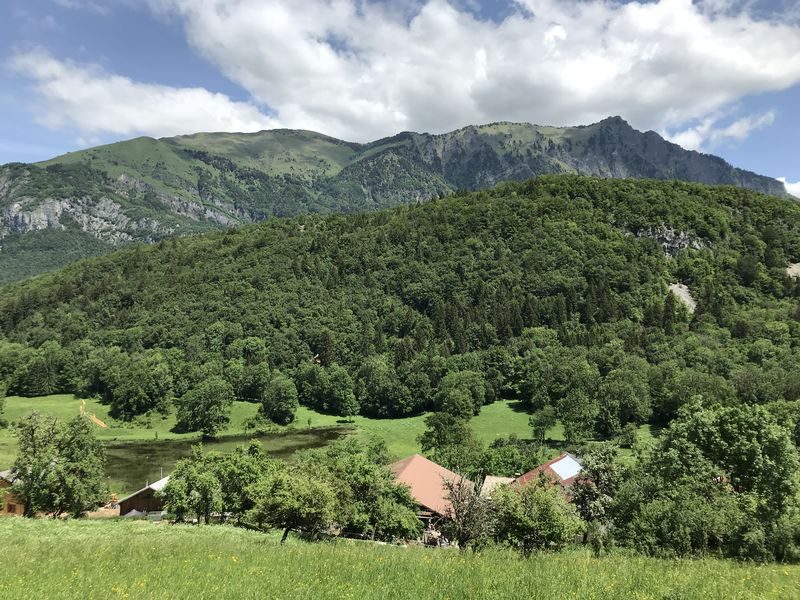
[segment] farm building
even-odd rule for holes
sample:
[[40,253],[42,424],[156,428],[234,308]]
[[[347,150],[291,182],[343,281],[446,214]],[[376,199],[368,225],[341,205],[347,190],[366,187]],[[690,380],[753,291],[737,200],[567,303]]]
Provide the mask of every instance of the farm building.
[[493,491],[500,486],[511,484],[516,480],[512,477],[508,477],[492,476],[490,475],[485,477],[485,478],[480,491],[480,497],[490,499]]
[[582,464],[577,458],[568,453],[562,453],[561,455],[533,469],[517,478],[516,482],[521,485],[529,482],[542,474],[548,477],[565,488],[570,486],[574,481],[582,469]]
[[10,489],[16,479],[10,470],[0,472],[0,500],[2,500],[2,506],[0,506],[0,515],[24,515],[24,505]]
[[418,454],[417,454],[389,465],[397,482],[407,485],[410,489],[411,495],[420,505],[421,509],[419,513],[421,520],[429,522],[433,519],[447,515],[450,509],[450,504],[445,486],[446,481],[459,481],[463,479],[458,475]]
[[151,512],[159,512],[163,510],[163,501],[156,493],[163,489],[169,480],[169,475],[157,481],[148,485],[119,501],[120,513],[121,516],[126,516],[132,513],[131,516],[137,516]]

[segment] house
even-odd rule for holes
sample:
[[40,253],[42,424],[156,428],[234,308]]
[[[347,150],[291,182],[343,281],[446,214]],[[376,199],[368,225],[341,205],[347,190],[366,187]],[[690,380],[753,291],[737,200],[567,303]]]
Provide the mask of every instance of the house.
[[450,510],[450,503],[445,485],[445,481],[458,481],[463,480],[460,476],[418,454],[416,454],[390,465],[390,469],[394,475],[396,482],[405,484],[410,488],[411,496],[417,501],[421,508],[418,514],[423,521],[429,522],[447,515]]
[[157,481],[148,485],[119,501],[120,513],[121,516],[138,516],[152,512],[159,512],[163,510],[163,500],[156,494],[165,487],[169,480],[169,475]]
[[0,507],[0,515],[24,515],[24,505],[16,495],[10,490],[17,477],[9,470],[0,472],[0,500],[2,504]]
[[541,465],[522,475],[515,480],[518,484],[523,485],[533,480],[543,474],[565,488],[570,487],[581,471],[583,466],[578,459],[569,453],[562,453],[561,455]]

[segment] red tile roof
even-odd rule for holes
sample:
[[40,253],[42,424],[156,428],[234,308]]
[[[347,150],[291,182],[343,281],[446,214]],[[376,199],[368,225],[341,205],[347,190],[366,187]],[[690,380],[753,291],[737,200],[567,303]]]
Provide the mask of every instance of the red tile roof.
[[458,475],[418,454],[417,454],[389,465],[397,482],[406,484],[410,488],[412,497],[426,510],[442,515],[446,515],[450,508],[450,504],[444,484],[446,480],[459,481],[463,479]]
[[536,467],[530,471],[518,477],[516,481],[519,485],[523,485],[533,480],[543,473],[555,482],[560,484],[565,487],[569,487],[574,482],[578,475],[579,471],[572,476],[567,478],[562,478],[556,470],[554,470],[553,465],[568,458],[572,461],[578,462],[573,456],[568,453],[562,453],[561,455],[543,464]]

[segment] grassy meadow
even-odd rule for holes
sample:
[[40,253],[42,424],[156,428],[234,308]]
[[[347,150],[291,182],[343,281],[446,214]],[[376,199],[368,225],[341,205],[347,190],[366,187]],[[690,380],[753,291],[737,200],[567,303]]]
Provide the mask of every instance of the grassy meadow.
[[285,546],[279,546],[277,533],[267,535],[226,526],[201,527],[116,521],[62,521],[0,518],[0,535],[6,555],[13,558],[13,565],[0,580],[0,598],[106,599],[111,598],[306,598],[323,599],[458,598],[505,599],[523,598],[604,599],[757,599],[800,598],[800,566],[758,565],[715,560],[660,560],[621,554],[594,559],[583,548],[523,559],[511,551],[493,550],[478,554],[419,548],[407,548],[343,541],[311,544],[291,537]]
[[[86,413],[95,415],[110,427],[96,429],[97,437],[108,445],[108,482],[112,491],[123,494],[136,490],[171,470],[176,460],[189,454],[189,444],[200,439],[197,433],[174,433],[175,416],[162,417],[158,415],[127,424],[113,419],[108,415],[108,407],[94,400],[86,400]],[[266,451],[280,457],[287,457],[297,450],[322,445],[332,439],[331,430],[341,429],[341,435],[350,434],[361,437],[376,436],[386,441],[390,453],[398,459],[420,451],[418,439],[425,429],[425,415],[400,419],[374,419],[358,416],[350,423],[338,417],[319,413],[305,407],[299,407],[294,424],[259,437]],[[513,433],[524,439],[530,437],[529,415],[519,408],[518,403],[503,401],[484,406],[480,414],[471,420],[471,425],[478,439],[484,444]],[[80,412],[80,400],[69,395],[55,395],[39,398],[8,397],[6,401],[5,418],[13,424],[34,409],[66,421]],[[256,414],[259,405],[237,401],[232,407],[230,424],[208,448],[224,452],[243,443],[245,421]],[[16,456],[16,441],[11,428],[0,429],[0,469],[9,468]],[[563,444],[563,429],[559,423],[549,433],[551,454],[555,455]],[[640,439],[650,438],[649,428],[640,429]],[[630,460],[631,452],[622,450],[621,460]]]
[[[371,419],[359,416],[353,418],[352,424],[344,422],[340,417],[322,414],[301,406],[297,412],[295,422],[284,430],[297,430],[311,428],[345,427],[354,428],[356,435],[375,435],[385,440],[392,454],[400,458],[420,451],[417,438],[425,430],[424,415],[401,419]],[[94,400],[86,400],[86,413],[94,414],[108,425],[108,429],[96,428],[98,438],[107,442],[133,442],[163,440],[183,440],[200,439],[197,433],[176,434],[171,431],[175,424],[174,414],[164,418],[155,416],[148,420],[125,423],[112,419],[107,412],[109,407]],[[529,437],[528,414],[515,409],[514,402],[499,402],[486,406],[471,422],[477,436],[483,443],[488,443],[494,439],[514,433],[523,438]],[[14,423],[34,409],[66,420],[79,413],[80,400],[68,395],[54,395],[40,398],[10,397],[6,399],[5,418]],[[244,422],[257,413],[258,404],[236,401],[232,408],[230,424],[219,436],[231,436],[244,434]],[[15,441],[10,429],[0,430],[0,467],[11,464],[15,455]],[[558,426],[550,433],[553,439],[563,439],[562,429]]]
[[[112,419],[108,413],[109,407],[94,400],[86,400],[85,410],[87,414],[94,414],[109,426],[106,430],[100,427],[96,429],[97,438],[105,442],[119,442],[200,439],[197,433],[174,433],[170,430],[175,426],[175,418],[174,414],[166,418],[155,416],[148,420],[125,423]],[[5,405],[4,418],[12,424],[34,410],[55,416],[60,420],[67,420],[80,413],[80,400],[71,395],[53,395],[44,397],[33,398],[7,397]],[[257,412],[257,405],[236,401],[231,412],[231,423],[220,435],[234,435],[243,433],[243,422]],[[7,428],[0,430],[0,467],[5,468],[12,463],[16,454],[16,441],[11,430]]]

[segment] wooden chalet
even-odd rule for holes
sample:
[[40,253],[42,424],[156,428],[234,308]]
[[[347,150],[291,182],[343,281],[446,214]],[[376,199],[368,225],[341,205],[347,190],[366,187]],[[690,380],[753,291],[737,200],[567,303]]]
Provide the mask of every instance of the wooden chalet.
[[2,506],[0,506],[0,515],[14,515],[23,516],[25,507],[21,501],[11,490],[12,485],[16,480],[16,476],[9,470],[0,472],[0,499],[2,502]]
[[151,512],[161,512],[163,509],[163,502],[157,493],[164,488],[169,480],[169,475],[157,481],[148,485],[119,501],[120,516],[135,516],[144,515]]

